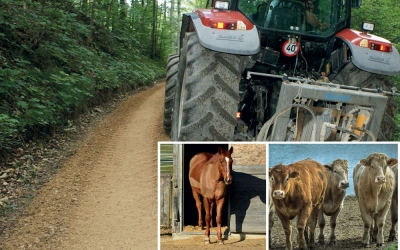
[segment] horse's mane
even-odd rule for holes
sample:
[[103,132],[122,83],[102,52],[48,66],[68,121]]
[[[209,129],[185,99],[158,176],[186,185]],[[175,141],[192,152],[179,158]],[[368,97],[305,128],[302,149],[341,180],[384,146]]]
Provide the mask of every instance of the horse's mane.
[[218,158],[219,153],[218,152],[212,156],[207,162],[207,164],[212,164],[216,163],[216,162]]

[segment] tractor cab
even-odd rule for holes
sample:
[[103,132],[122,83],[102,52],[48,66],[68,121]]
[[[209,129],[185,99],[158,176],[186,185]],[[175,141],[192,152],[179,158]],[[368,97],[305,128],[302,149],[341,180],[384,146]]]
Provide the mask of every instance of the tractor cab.
[[245,14],[260,30],[281,31],[298,35],[309,35],[327,37],[331,37],[339,30],[345,27],[349,27],[350,5],[347,0],[338,0],[334,1],[328,0],[238,0],[238,10]]

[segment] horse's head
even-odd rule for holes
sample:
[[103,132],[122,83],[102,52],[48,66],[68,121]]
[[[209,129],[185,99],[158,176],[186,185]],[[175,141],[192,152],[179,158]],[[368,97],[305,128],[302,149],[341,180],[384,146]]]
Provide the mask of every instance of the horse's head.
[[218,165],[219,171],[223,177],[224,179],[225,184],[228,185],[232,183],[232,174],[231,176],[232,169],[232,165],[233,161],[231,157],[231,155],[233,152],[233,147],[232,147],[228,150],[222,150],[222,148],[219,148],[218,152],[219,154],[218,161]]

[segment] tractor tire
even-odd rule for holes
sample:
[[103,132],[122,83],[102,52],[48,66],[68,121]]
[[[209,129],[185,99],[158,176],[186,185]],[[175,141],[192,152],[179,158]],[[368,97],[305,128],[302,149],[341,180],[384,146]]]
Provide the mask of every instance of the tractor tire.
[[166,75],[166,81],[164,101],[164,110],[163,123],[164,131],[168,134],[170,134],[172,125],[172,117],[174,102],[176,82],[178,78],[178,73],[179,55],[174,54],[168,57]]
[[[384,91],[391,91],[392,87],[394,86],[387,76],[381,75],[376,74],[364,71],[358,68],[351,62],[343,68],[343,69],[331,82],[344,85],[355,86],[361,88],[371,88],[375,89],[380,88]],[[396,124],[394,120],[397,105],[395,101],[392,96],[388,96],[388,99],[386,107],[384,116],[380,128],[380,130],[377,137],[378,141],[390,141],[393,132],[396,128]]]
[[174,113],[173,118],[172,141],[232,141],[237,121],[235,115],[237,111],[239,100],[239,83],[248,57],[217,52],[207,49],[200,45],[197,34],[193,33],[186,33],[181,51],[178,79],[178,89],[176,97]]

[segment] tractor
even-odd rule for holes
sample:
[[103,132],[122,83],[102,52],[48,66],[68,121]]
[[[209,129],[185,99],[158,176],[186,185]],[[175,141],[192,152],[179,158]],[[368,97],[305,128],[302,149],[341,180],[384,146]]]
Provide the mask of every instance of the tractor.
[[372,34],[374,23],[362,22],[360,31],[350,29],[351,9],[360,7],[361,0],[213,0],[210,7],[183,14],[179,41],[179,53],[169,56],[167,65],[163,124],[165,132],[169,133],[173,141],[389,141],[395,128],[396,103],[393,97],[399,95],[388,76],[400,74],[400,55],[390,41]]

